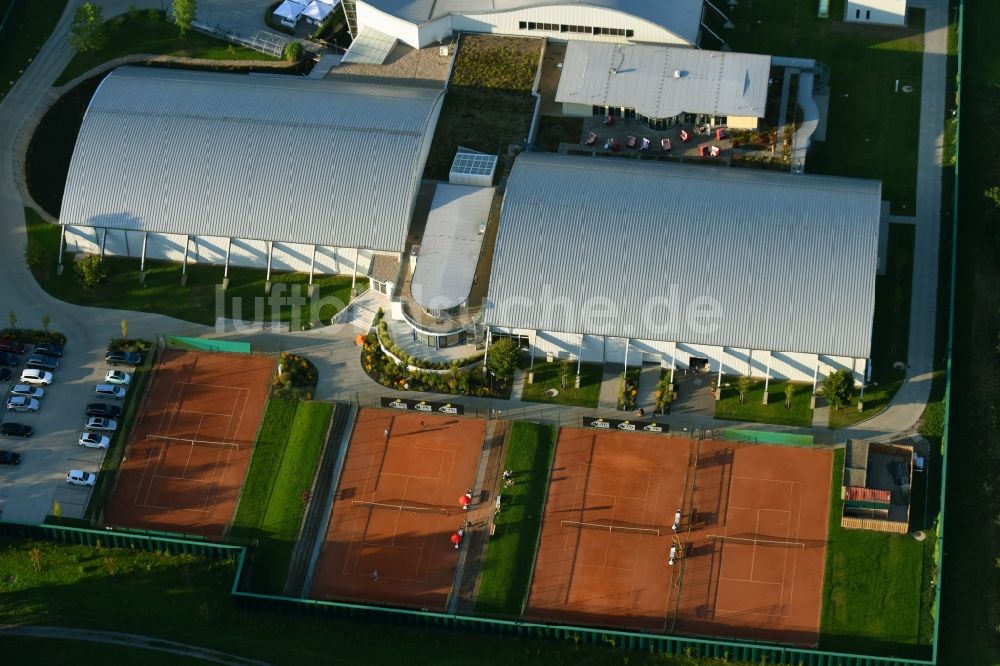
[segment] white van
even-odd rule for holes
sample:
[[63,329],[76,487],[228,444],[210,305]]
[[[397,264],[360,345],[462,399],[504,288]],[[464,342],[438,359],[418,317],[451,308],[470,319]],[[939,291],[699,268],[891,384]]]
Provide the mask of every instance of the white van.
[[127,390],[125,386],[119,386],[108,384],[98,384],[95,388],[95,394],[97,397],[104,398],[121,400],[125,398]]

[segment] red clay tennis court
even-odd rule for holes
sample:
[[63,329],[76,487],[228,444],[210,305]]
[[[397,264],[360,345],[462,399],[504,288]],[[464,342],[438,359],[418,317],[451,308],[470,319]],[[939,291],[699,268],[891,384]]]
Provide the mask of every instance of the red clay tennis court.
[[175,350],[164,350],[159,363],[151,372],[144,408],[134,424],[115,488],[106,507],[105,524],[220,536],[224,534],[233,516],[274,371],[274,360],[268,357]]
[[535,620],[659,631],[663,630],[667,608],[669,579],[666,563],[673,536],[673,517],[683,498],[685,474],[693,442],[686,438],[565,428],[560,431],[552,472],[534,575],[525,617]]
[[310,596],[320,600],[345,599],[441,610],[445,609],[451,591],[460,552],[449,539],[464,523],[467,514],[458,501],[473,485],[485,435],[485,421],[476,419],[363,408],[358,415],[342,470],[326,536],[314,575]]
[[688,555],[673,568],[669,628],[684,633],[730,636],[808,646],[817,644],[821,609],[833,455],[828,451],[705,440],[700,445],[697,470],[685,515],[691,529],[684,539]]

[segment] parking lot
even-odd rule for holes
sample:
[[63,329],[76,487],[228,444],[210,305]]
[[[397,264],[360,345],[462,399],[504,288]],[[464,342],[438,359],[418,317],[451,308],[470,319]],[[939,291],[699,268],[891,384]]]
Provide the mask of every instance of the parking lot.
[[[106,402],[121,405],[117,400],[101,401],[94,396],[94,386],[103,380],[108,367],[102,355],[75,347],[69,338],[58,370],[54,371],[52,384],[46,387],[38,412],[12,412],[3,407],[2,421],[24,423],[35,428],[32,438],[0,437],[0,449],[22,454],[21,464],[15,467],[0,465],[0,516],[7,521],[39,523],[52,513],[54,501],[59,501],[63,517],[81,518],[92,491],[89,487],[67,485],[66,473],[72,469],[99,472],[106,450],[80,447],[77,440],[84,429],[86,404],[93,402]],[[29,344],[29,351],[20,356],[21,364],[12,370],[12,380],[2,385],[5,403],[12,386],[17,383],[31,348]]]

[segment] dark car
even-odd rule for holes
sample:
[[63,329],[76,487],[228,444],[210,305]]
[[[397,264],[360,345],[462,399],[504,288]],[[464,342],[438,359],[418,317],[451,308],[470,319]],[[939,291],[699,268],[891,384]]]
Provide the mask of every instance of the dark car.
[[33,350],[33,354],[38,354],[50,357],[59,358],[63,356],[64,348],[58,345],[47,343],[38,343]]
[[32,426],[24,424],[11,422],[5,422],[0,425],[0,435],[11,437],[19,437],[28,438],[33,435],[33,430]]
[[0,382],[7,382],[11,381],[12,377],[12,371],[8,368],[0,368]]
[[20,359],[15,355],[9,352],[0,352],[0,366],[7,367],[15,367],[19,365]]
[[142,356],[138,353],[134,352],[113,351],[106,353],[106,362],[111,366],[124,365],[135,367],[141,365],[142,361]]
[[0,351],[10,352],[16,354],[23,354],[26,350],[26,346],[23,344],[13,340],[4,339],[6,340],[0,340]]
[[86,408],[86,416],[91,417],[103,417],[113,419],[119,419],[122,414],[122,408],[116,405],[104,403],[89,403]]
[[28,358],[25,364],[26,367],[30,369],[38,369],[53,372],[59,368],[59,361],[53,358],[47,356],[32,354]]
[[21,461],[21,456],[19,453],[7,451],[0,451],[0,464],[7,465],[18,465]]

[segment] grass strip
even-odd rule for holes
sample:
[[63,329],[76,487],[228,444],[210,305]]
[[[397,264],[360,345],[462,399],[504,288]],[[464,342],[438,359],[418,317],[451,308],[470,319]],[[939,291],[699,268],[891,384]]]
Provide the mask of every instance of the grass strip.
[[254,590],[277,594],[281,593],[305,508],[304,492],[310,490],[325,440],[326,431],[333,411],[332,404],[271,399],[268,403],[231,531],[233,537],[257,541],[253,574]]
[[844,503],[839,494],[843,478],[844,450],[835,451],[824,586],[819,647],[825,650],[915,658],[927,658],[927,649],[919,644],[929,636],[921,631],[922,617],[930,612],[922,593],[922,584],[926,579],[923,570],[928,561],[924,551],[933,548],[934,536],[931,531],[924,542],[918,542],[910,536],[861,530],[848,530],[839,526]]
[[790,408],[785,405],[785,390],[789,382],[781,381],[771,381],[768,390],[768,404],[763,404],[764,380],[754,380],[746,394],[746,401],[741,403],[739,392],[735,385],[736,378],[724,378],[721,397],[715,404],[715,418],[751,422],[808,427],[812,424],[813,412],[811,405],[811,386],[807,384],[795,384]]
[[555,448],[557,427],[517,421],[512,424],[504,467],[514,473],[514,486],[502,490],[502,510],[495,518],[496,532],[490,539],[483,567],[476,607],[477,613],[494,615],[519,616],[529,588],[533,562],[536,553],[543,510]]
[[[581,367],[579,388],[575,388],[576,363],[572,361],[572,374],[569,378],[567,389],[562,387],[560,376],[560,366],[567,361],[551,362],[536,362],[534,366],[534,381],[530,384],[525,383],[522,394],[522,400],[546,403],[590,407],[597,407],[601,383],[603,376],[603,368],[602,364],[583,363]],[[549,395],[548,390],[554,390],[558,392],[555,396]]]

